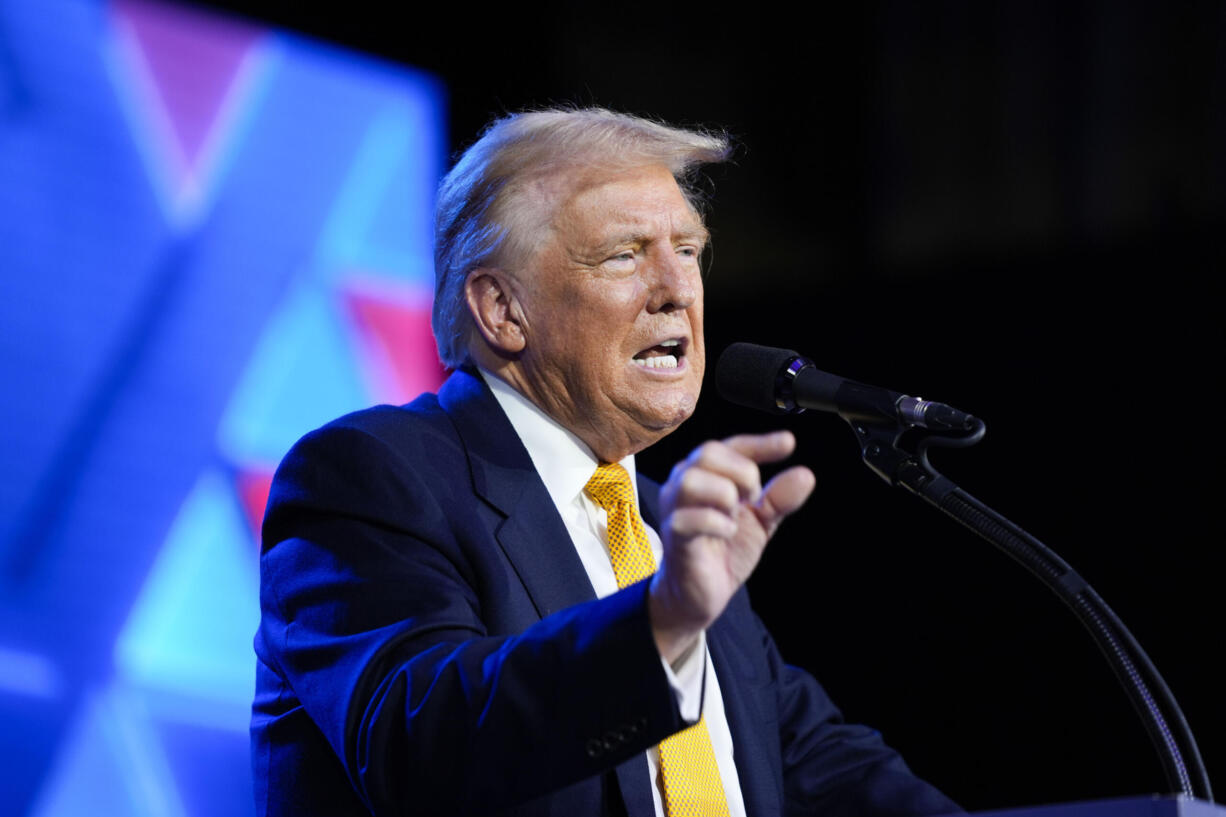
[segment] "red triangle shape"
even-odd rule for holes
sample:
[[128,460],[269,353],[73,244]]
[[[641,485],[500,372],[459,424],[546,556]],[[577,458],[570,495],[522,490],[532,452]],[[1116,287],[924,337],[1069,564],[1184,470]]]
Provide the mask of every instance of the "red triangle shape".
[[235,476],[235,483],[240,503],[257,545],[260,543],[262,522],[269,495],[274,472],[270,469],[258,468],[240,468]]
[[431,328],[431,310],[429,298],[402,297],[350,290],[343,294],[345,304],[363,336],[367,367],[381,373],[376,376],[377,399],[395,403],[407,402],[423,392],[436,390],[445,378],[446,371],[439,361]]
[[116,0],[113,5],[114,12],[133,34],[171,130],[186,172],[193,175],[239,69],[252,46],[264,33],[261,29],[187,7],[139,0]]

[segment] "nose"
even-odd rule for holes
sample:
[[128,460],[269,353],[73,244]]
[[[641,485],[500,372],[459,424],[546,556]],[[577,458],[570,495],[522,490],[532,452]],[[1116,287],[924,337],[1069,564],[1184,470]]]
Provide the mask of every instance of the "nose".
[[698,301],[702,292],[701,275],[697,258],[679,254],[670,246],[661,248],[657,258],[653,260],[647,309],[649,313],[669,313],[688,309]]

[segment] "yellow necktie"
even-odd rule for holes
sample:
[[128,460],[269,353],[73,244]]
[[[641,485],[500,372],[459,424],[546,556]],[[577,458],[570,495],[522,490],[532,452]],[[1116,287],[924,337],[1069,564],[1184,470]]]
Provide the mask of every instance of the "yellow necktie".
[[[666,814],[670,817],[725,817],[729,814],[723,788],[705,720],[701,718],[696,724],[663,740],[659,746],[660,769]],[[618,587],[624,588],[654,573],[656,567],[650,544],[635,505],[633,488],[626,470],[618,463],[600,465],[584,489],[607,513],[608,547]]]

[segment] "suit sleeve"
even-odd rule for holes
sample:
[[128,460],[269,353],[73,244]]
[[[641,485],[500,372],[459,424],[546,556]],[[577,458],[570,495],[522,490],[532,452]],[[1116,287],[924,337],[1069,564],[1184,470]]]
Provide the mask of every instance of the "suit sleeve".
[[491,633],[483,606],[492,593],[489,553],[475,558],[473,548],[496,546],[457,534],[455,494],[468,486],[437,485],[377,436],[341,425],[307,436],[287,457],[277,474],[266,517],[261,562],[261,627],[256,646],[266,670],[279,678],[279,711],[265,695],[268,721],[306,714],[333,752],[358,796],[373,814],[426,813],[476,814],[508,808],[595,774],[636,754],[682,726],[650,633],[643,582],[602,600],[562,610],[514,634]]

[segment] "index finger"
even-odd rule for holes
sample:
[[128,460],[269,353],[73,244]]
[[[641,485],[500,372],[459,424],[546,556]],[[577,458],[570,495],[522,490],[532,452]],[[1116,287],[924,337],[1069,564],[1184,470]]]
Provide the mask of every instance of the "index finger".
[[795,449],[795,437],[789,432],[783,431],[766,434],[734,436],[718,442],[710,441],[695,449],[684,463],[687,468],[696,467],[729,480],[734,484],[741,499],[750,502],[757,502],[761,495],[762,487],[758,464],[777,461],[789,455]]
[[692,451],[688,457],[674,469],[673,477],[680,478],[679,486],[684,483],[694,490],[701,482],[711,486],[710,478],[717,478],[734,489],[735,495],[741,501],[756,502],[761,493],[761,480],[758,465],[754,460],[742,454],[725,441],[708,441]]
[[727,438],[723,442],[738,453],[758,464],[780,461],[791,455],[796,447],[795,437],[790,431],[782,430],[763,434],[753,434],[739,435]]

